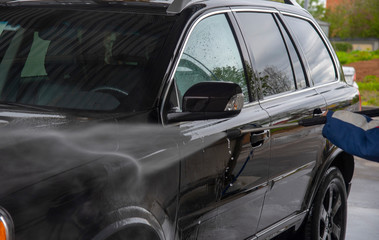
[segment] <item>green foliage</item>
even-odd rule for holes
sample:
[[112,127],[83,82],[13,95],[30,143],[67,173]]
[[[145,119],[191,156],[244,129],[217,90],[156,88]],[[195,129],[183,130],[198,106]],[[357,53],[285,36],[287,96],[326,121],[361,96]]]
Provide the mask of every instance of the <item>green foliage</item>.
[[362,105],[375,106],[379,106],[379,92],[377,91],[361,90],[360,88],[360,90]]
[[369,76],[365,76],[363,81],[357,83],[359,87],[360,90],[377,91],[379,91],[379,77],[377,76],[371,75],[367,75]]
[[368,60],[377,59],[379,58],[379,50],[375,51],[354,51],[350,52],[338,51],[336,53],[338,57],[340,62],[342,65],[360,61],[364,61]]
[[[323,19],[325,12],[325,8],[323,2],[319,0],[309,0],[308,3],[308,10],[312,15],[314,18],[319,19]],[[304,0],[295,0],[303,7],[304,7]]]
[[379,59],[379,48],[378,50],[371,52],[373,56],[373,59]]
[[351,52],[349,51],[351,51],[353,47],[351,43],[339,42],[336,42],[332,43],[332,45],[335,51]]
[[362,104],[362,105],[379,106],[379,77],[377,76],[371,75],[367,75],[362,82],[357,82],[361,94]]
[[332,9],[327,9],[326,11],[324,20],[330,23],[330,37],[351,38],[353,37],[362,38],[374,37],[379,38],[379,0],[352,0],[350,1],[343,1],[342,4]]

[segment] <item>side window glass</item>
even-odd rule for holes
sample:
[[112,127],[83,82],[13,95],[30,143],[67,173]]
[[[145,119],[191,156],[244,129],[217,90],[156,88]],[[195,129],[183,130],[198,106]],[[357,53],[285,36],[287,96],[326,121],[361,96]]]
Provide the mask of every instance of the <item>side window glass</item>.
[[287,44],[288,50],[289,51],[292,62],[293,67],[296,81],[296,85],[297,89],[302,89],[307,87],[304,71],[304,68],[299,58],[299,56],[294,46],[292,41],[291,41],[287,32],[281,24],[280,23],[280,28],[283,35]]
[[233,34],[225,15],[222,14],[209,17],[199,22],[193,30],[189,38],[182,55],[177,69],[174,76],[177,88],[178,96],[180,101],[187,90],[192,86],[200,82],[211,81],[228,81],[238,83],[242,90],[246,101],[248,101],[248,94],[245,75],[240,53]]
[[285,44],[275,20],[274,19],[272,14],[268,13],[259,13],[243,12],[237,14],[242,30],[248,43],[248,46],[253,55],[255,62],[255,66],[258,74],[257,78],[260,80],[263,96],[268,96],[296,89],[291,64]]
[[336,74],[334,64],[331,57],[329,52],[320,36],[312,25],[308,21],[293,17],[285,16],[285,18],[294,32],[303,50],[308,62],[311,72],[312,79],[315,84],[320,84],[336,80]]

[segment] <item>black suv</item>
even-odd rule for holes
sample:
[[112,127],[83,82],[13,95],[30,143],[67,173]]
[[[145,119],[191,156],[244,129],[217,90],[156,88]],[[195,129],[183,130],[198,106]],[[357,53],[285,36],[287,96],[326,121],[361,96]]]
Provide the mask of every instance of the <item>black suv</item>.
[[310,14],[292,1],[279,2],[248,0],[163,1],[63,0],[31,1],[1,0],[0,5],[0,169],[0,240],[45,239],[82,239],[105,240],[130,239],[255,239],[288,238],[344,240],[346,225],[346,201],[354,169],[353,157],[334,146],[321,135],[322,125],[306,127],[296,126],[296,122],[314,117],[329,109],[359,110],[359,91],[346,83],[338,60],[328,40]]

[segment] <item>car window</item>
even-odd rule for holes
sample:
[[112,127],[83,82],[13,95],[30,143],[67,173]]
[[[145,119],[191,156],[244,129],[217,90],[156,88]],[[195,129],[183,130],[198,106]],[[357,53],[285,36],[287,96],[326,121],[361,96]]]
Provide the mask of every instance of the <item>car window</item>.
[[263,96],[267,96],[297,89],[296,88],[293,73],[287,50],[277,24],[272,14],[268,13],[239,12],[237,15],[241,28],[245,36],[250,51],[253,55],[254,61],[254,65],[258,74],[257,78],[260,80]]
[[324,42],[311,23],[305,20],[290,16],[285,16],[285,18],[289,24],[291,28],[295,34],[303,50],[309,66],[311,72],[311,76],[314,84],[320,84],[336,80],[336,69],[330,54]]
[[246,103],[248,100],[248,93],[245,75],[240,53],[234,36],[227,19],[223,13],[206,18],[197,24],[193,30],[188,40],[176,71],[174,77],[177,88],[178,96],[181,106],[181,100],[185,92],[196,83],[210,81],[227,81],[239,84],[243,92]]
[[302,89],[307,87],[306,78],[305,79],[304,69],[305,69],[301,61],[300,61],[298,53],[295,48],[293,42],[290,38],[287,31],[285,29],[281,23],[279,25],[284,38],[290,55],[292,66],[293,67],[296,81],[296,88],[298,89]]
[[[165,16],[124,13],[92,12],[86,12],[71,10],[23,9],[13,9],[0,11],[0,102],[12,103],[77,110],[112,111],[132,111],[148,109],[154,103],[156,94],[148,94],[157,85],[156,93],[159,91],[159,83],[152,82],[150,75],[157,58],[174,20]],[[34,14],[25,14],[31,10]]]

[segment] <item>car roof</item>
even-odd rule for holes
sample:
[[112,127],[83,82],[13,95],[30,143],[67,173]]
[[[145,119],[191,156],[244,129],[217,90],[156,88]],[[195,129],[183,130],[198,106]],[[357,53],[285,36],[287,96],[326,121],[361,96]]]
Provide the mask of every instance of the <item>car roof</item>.
[[230,7],[241,7],[245,6],[254,7],[263,7],[274,8],[280,11],[293,12],[298,14],[310,16],[306,11],[297,4],[295,0],[284,0],[285,4],[270,0],[232,0],[234,1],[226,0],[0,0],[0,5],[7,6],[71,6],[76,7],[83,6],[90,7],[113,8],[117,7],[119,11],[125,8],[133,8],[137,7],[149,9],[150,8],[159,8],[164,11],[169,15],[174,15],[180,13],[187,8],[192,8],[200,5],[204,7],[211,8],[227,6]]

